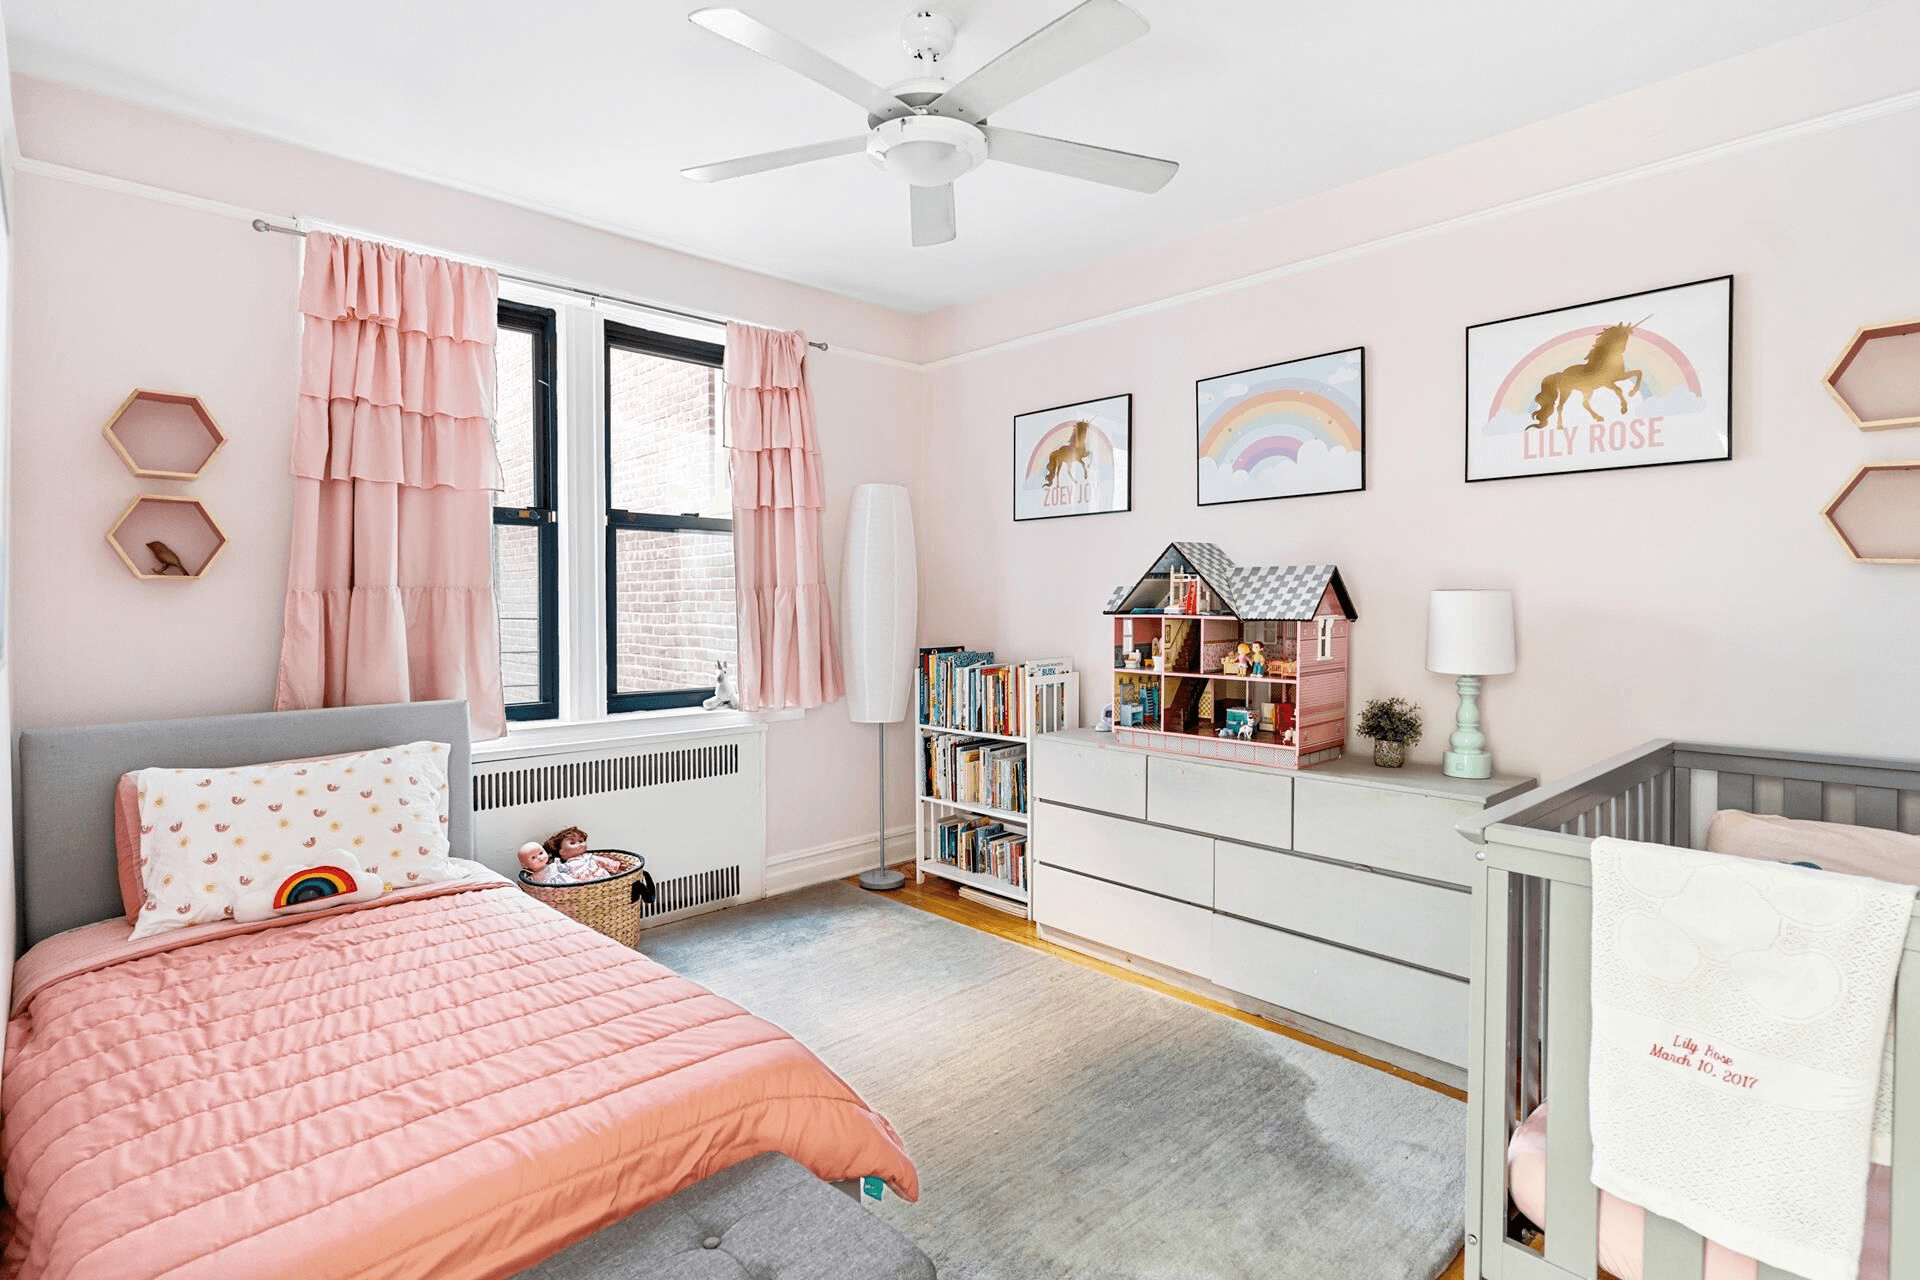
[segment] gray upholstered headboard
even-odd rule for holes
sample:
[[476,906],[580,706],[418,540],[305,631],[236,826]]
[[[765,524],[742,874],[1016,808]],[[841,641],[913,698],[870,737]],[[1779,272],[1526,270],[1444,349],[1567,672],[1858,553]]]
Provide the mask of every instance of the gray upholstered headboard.
[[471,773],[467,708],[464,701],[430,702],[267,713],[23,731],[20,736],[21,891],[23,948],[64,930],[122,915],[114,846],[114,792],[121,774],[146,767],[220,768],[369,749],[411,741],[427,740],[451,743],[449,837],[454,856],[472,856]]

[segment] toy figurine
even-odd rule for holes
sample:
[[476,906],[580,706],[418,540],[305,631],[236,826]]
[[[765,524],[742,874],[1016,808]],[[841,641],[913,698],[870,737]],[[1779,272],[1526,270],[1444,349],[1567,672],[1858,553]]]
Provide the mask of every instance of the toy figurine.
[[1250,674],[1257,677],[1263,677],[1267,674],[1265,657],[1263,648],[1260,642],[1256,641],[1251,644]]
[[725,660],[718,660],[717,664],[716,681],[714,694],[702,703],[703,709],[736,708],[739,706],[739,696],[736,684]]
[[1249,674],[1251,667],[1251,648],[1246,642],[1242,642],[1237,645],[1234,657],[1234,661],[1237,674],[1244,677]]
[[164,541],[152,540],[145,545],[155,558],[156,564],[154,572],[156,576],[166,576],[171,570],[177,570],[181,576],[192,576],[185,567],[178,555]]

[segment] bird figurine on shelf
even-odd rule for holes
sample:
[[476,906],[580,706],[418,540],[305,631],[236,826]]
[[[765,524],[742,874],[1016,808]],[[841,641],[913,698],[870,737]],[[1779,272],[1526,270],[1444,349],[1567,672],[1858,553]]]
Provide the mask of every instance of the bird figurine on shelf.
[[154,540],[146,543],[147,548],[153,555],[156,561],[155,576],[166,576],[171,570],[177,570],[181,576],[192,576],[176,553],[164,541]]

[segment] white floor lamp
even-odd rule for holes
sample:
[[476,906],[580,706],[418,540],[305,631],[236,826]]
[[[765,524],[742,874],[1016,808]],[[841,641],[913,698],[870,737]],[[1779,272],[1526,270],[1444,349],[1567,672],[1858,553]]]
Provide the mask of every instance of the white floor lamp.
[[1478,698],[1482,676],[1511,673],[1516,667],[1516,643],[1512,595],[1506,590],[1438,590],[1430,593],[1427,668],[1432,672],[1455,675],[1459,702],[1455,728],[1441,764],[1444,776],[1482,780],[1492,775],[1492,761],[1481,726]]
[[879,792],[878,867],[860,875],[860,885],[871,890],[893,890],[905,884],[904,875],[888,867],[886,854],[884,725],[905,720],[912,710],[917,622],[917,571],[911,509],[907,489],[898,485],[864,484],[855,488],[850,507],[842,570],[841,632],[847,704],[851,721],[878,725]]

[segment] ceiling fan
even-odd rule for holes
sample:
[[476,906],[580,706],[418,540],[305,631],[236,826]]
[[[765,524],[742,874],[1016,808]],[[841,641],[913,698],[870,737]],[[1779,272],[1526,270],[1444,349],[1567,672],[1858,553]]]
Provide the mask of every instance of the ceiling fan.
[[952,21],[932,11],[916,10],[905,22],[902,33],[910,56],[937,69],[934,75],[907,79],[883,88],[793,38],[734,8],[703,8],[688,15],[692,22],[838,93],[867,111],[867,133],[681,170],[685,178],[713,182],[863,151],[886,171],[910,184],[912,241],[917,247],[943,243],[956,238],[953,181],[990,159],[1141,192],[1158,192],[1179,169],[1175,162],[998,127],[987,118],[1018,99],[1148,32],[1148,22],[1120,0],[1086,0],[955,85],[937,74],[938,65],[951,49],[956,29]]

